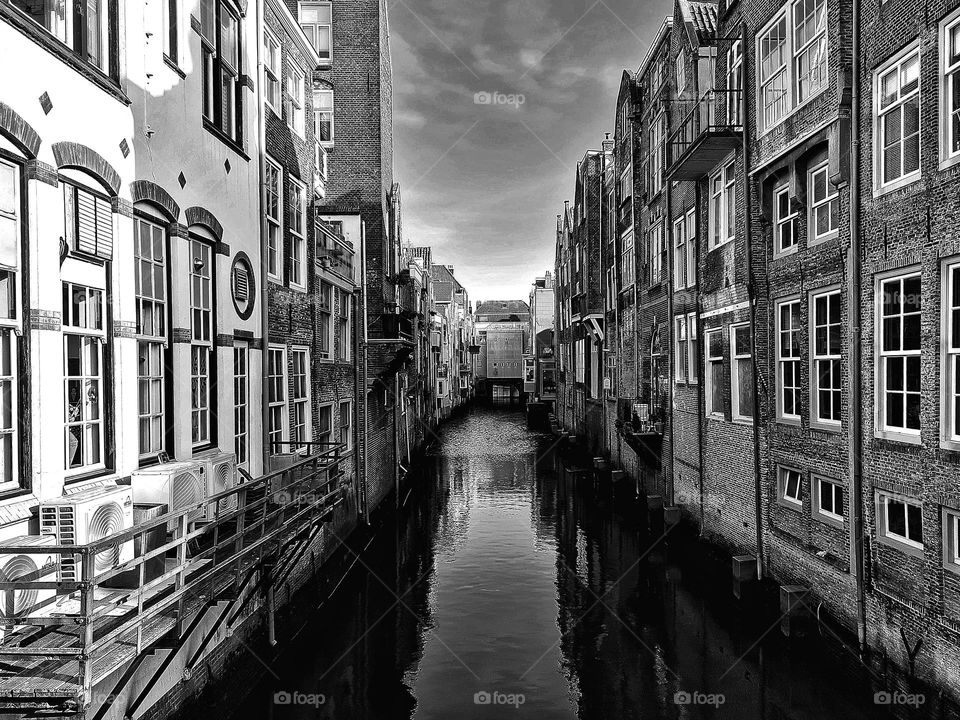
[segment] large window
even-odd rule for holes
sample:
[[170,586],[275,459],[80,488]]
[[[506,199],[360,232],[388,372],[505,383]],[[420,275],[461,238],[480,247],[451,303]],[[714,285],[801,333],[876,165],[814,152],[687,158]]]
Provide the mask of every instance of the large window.
[[697,313],[693,312],[687,315],[688,331],[688,358],[689,358],[687,379],[688,383],[694,384],[698,382],[699,378],[699,351],[697,317]]
[[200,29],[202,53],[203,85],[203,116],[233,141],[241,140],[241,40],[240,36],[241,26],[238,13],[224,0],[200,0]]
[[168,58],[175,64],[179,62],[178,49],[179,19],[179,0],[161,0],[162,4],[163,22],[163,32],[164,54]]
[[136,324],[138,359],[138,377],[139,453],[141,458],[156,455],[165,449],[167,372],[166,353],[168,339],[167,302],[167,251],[165,230],[158,222],[137,216],[134,223],[135,262]]
[[879,431],[900,436],[904,439],[918,440],[920,433],[920,379],[921,297],[920,276],[918,272],[880,279],[877,284],[879,319],[878,346],[879,363],[877,368]]
[[193,238],[190,242],[191,254],[190,279],[191,283],[190,307],[191,311],[191,428],[192,444],[196,447],[210,444],[214,441],[213,406],[215,396],[212,387],[214,380],[214,357],[213,280],[214,262],[211,245]]
[[290,250],[290,284],[301,289],[306,289],[305,267],[306,263],[306,187],[298,181],[291,179],[289,196],[290,230],[291,239]]
[[754,414],[754,390],[752,348],[750,328],[748,324],[731,325],[730,332],[731,358],[731,394],[732,416],[734,420],[746,421],[752,419]]
[[803,501],[803,486],[801,473],[796,469],[781,467],[777,467],[778,476],[779,496],[782,502],[793,506],[802,507]]
[[650,284],[654,285],[661,282],[666,279],[667,249],[664,240],[664,228],[663,223],[657,223],[649,230],[649,276]]
[[245,343],[236,341],[233,349],[234,385],[234,443],[237,466],[249,470],[249,347]]
[[675,382],[682,383],[686,382],[687,376],[689,344],[688,334],[687,319],[685,315],[675,316],[675,328],[674,332],[675,342]]
[[943,550],[943,563],[944,567],[960,574],[960,510],[943,508],[942,519],[945,540]]
[[634,285],[635,277],[635,258],[634,235],[632,229],[624,235],[621,241],[622,248],[620,258],[621,291],[629,288]]
[[775,189],[774,196],[774,206],[775,250],[776,254],[782,254],[792,250],[798,245],[795,231],[795,221],[798,214],[792,209],[788,185]]
[[715,248],[733,239],[736,231],[735,161],[733,159],[711,177],[709,182],[710,194],[709,215],[710,249]]
[[781,121],[793,110],[827,87],[827,0],[792,0],[758,33],[757,40],[759,114],[762,128],[770,129]]
[[706,383],[705,392],[706,414],[713,416],[723,416],[724,412],[723,351],[723,342],[722,329],[716,328],[704,332],[704,336],[706,351]]
[[737,39],[732,44],[726,55],[726,108],[727,125],[732,126],[740,126],[742,122],[741,98],[742,92],[742,63],[743,59],[741,39]]
[[838,481],[814,475],[812,478],[813,490],[815,497],[815,510],[822,518],[835,523],[842,523],[844,516],[844,488]]
[[110,201],[105,197],[73,184],[63,183],[65,210],[65,238],[68,248],[74,253],[103,260],[112,260],[113,240],[113,219]]
[[332,4],[328,2],[300,2],[300,24],[306,36],[317,51],[322,63],[329,64],[332,58]]
[[291,438],[293,452],[307,450],[311,434],[310,389],[310,369],[309,350],[295,347],[291,352],[291,375],[290,379],[291,395],[290,407],[292,431]]
[[923,546],[923,533],[922,508],[919,502],[880,492],[878,496],[878,529],[881,537],[907,548],[922,550]]
[[841,360],[841,293],[837,290],[812,295],[813,322],[812,395],[812,422],[837,426],[841,420],[841,395],[842,391]]
[[333,404],[327,404],[318,407],[318,426],[317,441],[321,446],[321,450],[329,448],[323,446],[333,443],[332,431],[333,432]]
[[659,192],[663,185],[663,176],[665,153],[666,114],[661,110],[651,122],[649,130],[649,192],[651,196]]
[[874,90],[875,100],[874,111],[875,141],[874,146],[875,168],[875,190],[882,190],[899,186],[919,178],[920,174],[920,57],[919,48],[915,46],[875,73]]
[[31,18],[87,63],[102,72],[116,79],[117,73],[117,45],[115,40],[117,28],[117,5],[113,0],[84,0],[80,2],[64,0],[10,0],[10,4]]
[[960,442],[960,261],[954,260],[945,266],[942,296],[943,310],[943,320],[941,334],[943,341],[942,399],[943,421],[943,434],[945,441]]
[[777,303],[777,379],[777,419],[798,422],[800,417],[800,405],[801,383],[800,371],[801,357],[800,353],[801,311],[799,299]]
[[265,197],[267,270],[269,278],[283,282],[283,242],[282,223],[283,201],[283,172],[281,167],[267,158],[265,166]]
[[336,346],[337,357],[341,360],[349,361],[351,357],[350,314],[351,293],[338,289],[336,332]]
[[281,45],[274,35],[265,28],[263,38],[264,66],[264,99],[267,105],[275,112],[279,114],[281,98],[281,61],[282,56]]
[[324,146],[331,146],[334,142],[334,91],[327,89],[316,89],[314,93],[314,107],[315,139]]
[[285,443],[287,436],[287,385],[286,362],[286,348],[282,346],[270,346],[267,353],[268,431],[269,453],[274,455],[286,452]]
[[104,400],[105,382],[104,346],[106,341],[103,290],[65,281],[63,285],[63,316],[65,427],[65,467],[68,471],[79,470],[95,470],[105,467],[105,405]]
[[304,137],[305,131],[305,100],[304,75],[302,71],[291,62],[288,62],[285,84],[285,110],[287,123],[300,137]]
[[952,162],[960,159],[960,17],[955,11],[949,18],[940,24],[941,91],[940,134],[940,162]]
[[687,243],[685,218],[681,217],[674,220],[673,227],[673,243],[674,289],[684,289],[687,285],[687,256],[686,247]]
[[818,242],[828,239],[836,234],[839,224],[839,206],[838,193],[829,180],[829,165],[826,161],[810,169],[808,176],[808,191],[810,199],[810,216],[808,222],[808,243]]
[[0,159],[0,492],[17,487],[20,481],[19,452],[21,439],[20,426],[20,396],[19,331],[20,314],[18,298],[18,271],[20,267],[21,207],[21,176],[19,167]]
[[348,452],[352,446],[352,420],[351,403],[348,401],[343,401],[339,403],[339,433],[338,442],[343,445]]
[[318,329],[319,357],[323,360],[331,360],[333,356],[333,315],[334,289],[332,285],[321,280],[318,289]]

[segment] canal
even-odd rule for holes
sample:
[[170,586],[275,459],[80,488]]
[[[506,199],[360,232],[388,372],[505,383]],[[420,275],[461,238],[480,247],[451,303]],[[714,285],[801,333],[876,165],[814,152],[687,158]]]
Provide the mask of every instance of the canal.
[[[244,700],[219,699],[216,716],[242,720],[270,718],[429,719],[479,718],[608,719],[626,718],[859,719],[888,717],[888,707],[874,703],[879,686],[847,647],[810,626],[802,637],[784,638],[775,612],[734,600],[728,564],[709,557],[691,540],[653,534],[635,522],[636,510],[593,499],[556,470],[552,437],[529,432],[519,411],[482,409],[450,421],[417,479],[399,519],[376,536],[329,602],[290,633],[276,657],[249,659],[261,678]],[[897,717],[910,715],[909,708],[899,707]]]

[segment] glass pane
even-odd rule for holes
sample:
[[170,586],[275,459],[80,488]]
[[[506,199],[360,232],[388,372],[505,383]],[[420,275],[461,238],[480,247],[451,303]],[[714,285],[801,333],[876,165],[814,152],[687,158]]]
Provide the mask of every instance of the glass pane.
[[902,537],[906,537],[906,507],[904,503],[887,499],[887,526],[888,532]]
[[907,517],[907,522],[909,530],[909,538],[916,542],[921,543],[923,539],[922,532],[922,514],[920,506],[910,505],[906,505]]

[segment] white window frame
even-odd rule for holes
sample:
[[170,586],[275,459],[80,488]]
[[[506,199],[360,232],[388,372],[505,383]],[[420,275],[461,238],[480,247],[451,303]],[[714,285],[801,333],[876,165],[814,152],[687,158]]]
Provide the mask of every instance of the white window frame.
[[[326,351],[321,345],[318,358],[318,362],[333,362],[336,354],[334,325],[335,321],[336,286],[325,280],[318,280],[317,287],[317,308],[318,336],[326,341]],[[324,316],[327,320],[327,326],[324,332],[321,321]],[[326,302],[325,294],[329,290],[329,302]]]
[[[290,217],[289,231],[291,236],[290,249],[290,266],[289,283],[292,288],[306,291],[307,275],[306,269],[307,261],[307,186],[291,176],[289,193]],[[299,195],[299,208],[297,198]]]
[[[708,211],[709,233],[709,245],[711,250],[718,248],[735,239],[736,235],[736,182],[735,157],[723,163],[721,167],[710,176],[708,187],[709,196]],[[733,227],[729,226],[731,213],[734,218]]]
[[634,230],[628,230],[622,235],[621,242],[620,264],[621,282],[621,293],[635,285],[636,266],[635,243]]
[[[214,305],[216,294],[216,256],[213,246],[204,240],[192,237],[189,239],[190,255],[190,301],[191,335],[190,355],[191,369],[191,385],[206,378],[206,392],[198,405],[191,391],[191,443],[194,448],[206,447],[214,442],[216,426],[215,420],[216,410],[216,350],[215,346],[216,322],[214,315]],[[208,281],[208,290],[205,297],[197,297],[194,291],[194,279],[199,279],[202,287],[204,279]],[[194,373],[194,354],[198,357],[205,357],[205,373]],[[201,247],[209,260],[203,265],[197,265],[195,251]],[[194,434],[194,419],[205,417],[205,427],[197,426],[198,434]],[[208,269],[210,273],[204,274],[203,269]],[[207,323],[203,322],[205,315]]]
[[[344,444],[344,450],[347,454],[353,449],[353,410],[352,401],[348,400],[340,400],[337,405],[337,427],[341,436],[338,441],[343,442],[342,434],[346,430],[346,441]],[[348,422],[344,425],[344,415]]]
[[[328,443],[333,442],[333,437],[335,426],[335,412],[336,408],[334,403],[323,403],[318,405],[316,443]],[[323,424],[323,419],[325,410],[329,412],[329,428],[324,431]],[[320,445],[321,451],[324,449],[328,450],[332,447]]]
[[[9,208],[0,207],[0,222],[12,223],[12,234],[15,239],[11,252],[10,263],[0,263],[0,269],[9,273],[9,279],[12,285],[0,302],[4,317],[0,317],[0,336],[5,336],[9,342],[6,372],[3,368],[3,359],[0,355],[0,388],[6,385],[8,390],[9,410],[6,414],[9,419],[10,427],[0,427],[0,435],[10,443],[10,458],[11,478],[0,482],[0,492],[19,489],[24,479],[20,466],[20,445],[23,440],[23,433],[28,430],[19,411],[20,387],[22,372],[19,359],[22,332],[21,317],[21,263],[23,219],[22,196],[23,180],[22,165],[0,158],[0,166],[10,172],[12,192]],[[3,337],[0,337],[0,353],[3,352]]]
[[662,282],[666,279],[664,276],[667,269],[665,266],[667,257],[664,234],[664,223],[661,220],[652,226],[649,231],[649,250],[650,254],[649,263],[649,278],[651,286]]
[[306,110],[305,93],[305,73],[292,62],[288,62],[284,85],[284,96],[287,116],[286,120],[289,127],[301,138],[305,138],[305,114]]
[[960,36],[960,9],[951,13],[939,23],[939,97],[940,101],[939,164],[940,169],[944,169],[960,162],[960,132],[954,132],[952,117],[956,116],[960,123],[960,103],[955,107],[951,107],[955,84],[960,81],[960,37],[958,37],[958,56],[955,62],[950,62],[950,34],[956,31]]
[[[878,534],[881,541],[905,549],[913,550],[913,554],[922,554],[924,547],[923,537],[924,537],[922,517],[923,507],[920,501],[895,494],[882,491],[878,491],[876,495],[877,500]],[[901,535],[890,530],[890,512],[892,504],[903,505],[904,523],[906,535]],[[909,537],[911,527],[909,506],[920,509],[920,519],[921,541],[915,540]]]
[[[802,311],[800,299],[796,296],[779,300],[775,303],[776,321],[776,418],[778,422],[800,425],[801,410],[800,403],[802,395],[801,365],[802,361],[802,351],[799,346],[802,329]],[[785,393],[789,390],[795,394],[795,413],[786,413],[784,400]],[[798,347],[793,348],[790,355],[783,354],[783,345],[784,335],[788,335],[795,340]],[[794,385],[787,386],[785,372],[788,364],[795,364]],[[789,329],[783,326],[782,310],[786,307],[790,307],[791,323]],[[793,314],[795,308],[796,318]]]
[[[329,88],[317,88],[313,90],[314,113],[314,132],[316,141],[324,148],[330,148],[335,146],[335,97],[334,90]],[[323,121],[324,116],[329,116],[330,136],[328,140],[322,140],[320,128]],[[329,96],[329,109],[323,108],[320,98],[324,96]]]
[[[829,159],[809,168],[807,179],[807,194],[810,200],[809,207],[807,242],[808,246],[827,241],[838,236],[839,230],[839,225],[833,226],[832,222],[835,217],[839,224],[839,192],[830,182],[829,169]],[[824,233],[819,233],[817,225],[817,213],[825,207],[832,226]],[[818,175],[823,175],[826,195],[818,199],[815,192],[816,184],[815,180]],[[836,213],[832,211],[836,206]]]
[[[810,0],[793,0],[782,7],[756,34],[755,53],[757,68],[756,88],[757,119],[761,137],[777,127],[798,110],[827,90],[829,86],[829,4],[824,0],[815,4],[822,6],[823,20],[822,26],[805,39],[802,45],[798,44],[797,10]],[[799,67],[803,56],[818,46],[822,47],[821,74],[819,84],[810,86],[806,97],[802,97],[802,77]],[[766,37],[783,23],[783,44],[778,43],[779,61],[765,70],[766,54],[762,51]],[[763,98],[768,86],[776,88],[782,95],[774,106],[780,109],[769,113]]]
[[[711,339],[715,336],[720,337],[722,346],[723,327],[709,329],[704,331],[705,373],[705,385],[704,392],[706,416],[723,419],[724,415],[724,407],[717,408],[713,407],[713,395],[718,385],[722,388],[723,357],[722,348],[719,355],[711,355]],[[714,378],[715,365],[719,365],[721,376],[719,382]]]
[[[264,182],[264,211],[266,227],[266,236],[267,272],[268,278],[280,283],[283,283],[284,261],[284,191],[283,170],[282,166],[268,156],[265,156],[267,170]],[[271,213],[271,194],[276,194],[276,216]],[[270,179],[271,172],[276,172],[276,180],[274,184]],[[275,265],[271,271],[271,264]]]
[[[810,426],[829,431],[837,431],[841,428],[843,413],[843,378],[842,359],[843,349],[842,294],[837,286],[810,291],[808,307],[809,316],[808,325],[812,330],[809,343],[810,363]],[[836,380],[838,385],[827,389],[831,394],[831,406],[837,401],[840,419],[821,416],[820,385],[821,374],[820,368],[823,363],[836,364],[837,372]],[[837,302],[842,317],[835,323],[830,322],[829,311],[831,302]],[[827,317],[822,321],[819,315],[819,302],[824,299],[827,304]],[[840,334],[836,348],[831,347],[831,330],[834,326]],[[826,332],[826,346],[822,349],[818,341],[821,329]],[[835,395],[838,391],[840,395],[839,400],[835,400]]]
[[[332,64],[334,46],[333,23],[333,6],[331,2],[299,2],[299,16],[301,28],[303,29],[310,43],[319,54],[321,61],[321,66],[328,66]],[[309,23],[303,22],[304,13],[304,9],[311,6],[318,7],[324,7],[330,10],[330,23]],[[311,38],[312,33],[307,28],[315,30],[326,28],[329,34],[329,46],[328,57],[324,57],[323,53],[318,46],[315,35]]]
[[[941,447],[953,450],[960,450],[960,339],[955,344],[953,337],[960,338],[960,259],[956,257],[942,262],[941,283],[942,312],[940,338],[941,342],[941,384],[940,388],[941,428]],[[955,304],[954,297],[958,298]]]
[[[797,251],[798,245],[796,222],[798,214],[793,208],[790,197],[788,185],[781,185],[774,190],[773,204],[774,218],[774,256],[781,256],[788,255]],[[781,204],[784,198],[787,205],[787,215],[782,215],[783,210]],[[785,240],[789,241],[786,245]]]
[[677,96],[681,96],[685,92],[687,87],[686,66],[686,54],[682,48],[678,54],[675,61],[676,91]]
[[[335,294],[337,298],[337,308],[335,316],[335,346],[340,339],[339,349],[335,347],[334,351],[338,360],[348,362],[352,359],[351,307],[352,301],[352,293],[342,288],[335,288]],[[343,337],[339,339],[339,330],[342,326],[343,330]]]
[[960,575],[960,510],[943,506],[941,514],[943,543],[942,562],[944,568]]
[[697,237],[696,218],[696,208],[691,208],[686,214],[685,218],[686,252],[685,264],[686,270],[686,287],[689,288],[695,287],[697,283],[697,267],[696,244]]
[[[873,92],[873,117],[874,197],[908,185],[919,180],[921,176],[923,155],[922,144],[922,82],[921,63],[922,59],[918,42],[914,42],[874,71],[872,84]],[[918,104],[918,115],[921,119],[917,129],[918,139],[918,166],[916,170],[900,175],[892,180],[883,182],[884,162],[883,144],[885,140],[883,129],[883,118],[889,113],[900,112],[901,142],[900,163],[903,168],[903,148],[906,138],[903,133],[903,108],[907,100],[916,97]],[[917,90],[909,92],[906,96],[900,94],[899,76],[898,74],[898,99],[885,108],[881,109],[881,84],[883,77],[895,70],[901,74],[905,63],[916,58],[918,69]]]
[[[751,383],[750,392],[752,397],[754,392],[753,383],[753,370],[752,337],[749,323],[732,323],[729,327],[729,337],[731,364],[730,371],[732,420],[736,422],[753,423],[754,406],[745,410],[740,406],[740,387],[739,364],[745,361],[749,364]],[[750,339],[747,353],[737,353],[737,332],[746,330]]]
[[686,217],[682,215],[673,220],[672,229],[673,263],[674,277],[674,289],[677,290],[687,288],[687,269],[686,265],[687,259]]
[[[290,452],[309,453],[312,435],[311,396],[311,368],[309,348],[301,346],[291,346],[290,351],[289,389],[290,393],[289,405],[290,419],[290,439],[294,444],[290,446]],[[298,368],[298,360],[303,366]],[[303,387],[297,387],[302,381]]]
[[234,449],[237,466],[249,471],[250,463],[250,415],[249,411],[250,387],[249,345],[243,341],[235,341],[233,348],[234,394]]
[[265,26],[263,31],[264,71],[264,104],[279,117],[282,111],[281,106],[283,99],[281,90],[282,78],[282,46],[274,34]]
[[742,42],[738,37],[727,52],[726,86],[726,117],[728,126],[742,126],[742,94],[743,84],[742,63],[743,59]]
[[[287,350],[286,345],[270,344],[265,358],[266,362],[265,375],[268,383],[267,398],[268,411],[267,426],[267,432],[268,454],[273,455],[284,454],[288,452],[288,448],[285,444],[289,439],[288,385]],[[270,400],[271,386],[279,379],[280,397]],[[273,427],[273,415],[275,410],[279,410],[279,431]],[[273,373],[271,365],[279,365],[280,374]],[[274,362],[279,353],[279,363]],[[274,436],[279,432],[279,439]]]
[[[803,505],[803,472],[796,468],[781,465],[777,465],[778,499],[781,505],[798,509],[802,509]],[[790,494],[790,487],[792,479],[796,479],[796,493]]]
[[687,372],[689,365],[689,357],[688,324],[687,315],[682,314],[674,316],[675,360],[675,383],[680,384],[685,384],[687,380]]
[[[847,489],[840,481],[817,474],[811,474],[811,483],[814,502],[813,507],[815,516],[829,524],[842,527],[845,515],[843,511],[847,496]],[[833,510],[829,510],[824,507],[825,487],[829,487],[829,498]],[[837,491],[841,492],[840,503],[840,513],[836,513]]]
[[688,361],[687,384],[691,385],[695,385],[699,383],[699,348],[697,332],[698,332],[698,320],[696,312],[687,313],[688,329]]
[[[883,347],[885,339],[885,325],[883,311],[883,292],[886,284],[899,281],[899,287],[903,287],[904,281],[914,278],[921,278],[920,268],[915,266],[896,270],[881,274],[876,277],[874,290],[876,327],[874,344],[875,348],[875,436],[919,445],[921,441],[921,428],[914,429],[886,424],[886,365],[889,360],[903,358],[904,368],[903,378],[904,386],[902,391],[904,403],[904,419],[907,413],[906,405],[909,395],[919,395],[921,406],[920,410],[921,416],[923,399],[922,387],[919,393],[908,391],[906,383],[909,375],[908,366],[912,358],[921,364],[920,371],[922,373],[922,347],[915,350],[884,351]],[[901,347],[903,343],[903,318],[908,315],[913,317],[916,313],[904,314],[904,308],[901,300],[900,315]],[[922,297],[919,316],[922,320]]]

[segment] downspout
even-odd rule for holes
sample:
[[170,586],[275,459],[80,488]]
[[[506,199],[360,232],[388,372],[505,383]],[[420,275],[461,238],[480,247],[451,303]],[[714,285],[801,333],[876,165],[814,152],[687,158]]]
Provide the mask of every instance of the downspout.
[[[704,437],[705,413],[705,378],[699,362],[702,333],[700,320],[702,311],[702,296],[699,286],[700,271],[698,266],[696,296],[694,304],[695,311],[694,324],[698,346],[698,351],[694,361],[697,365],[697,398],[698,420],[697,424],[698,434],[698,473],[699,495],[700,525],[700,535],[703,536],[705,525],[704,490],[705,458]],[[697,211],[695,258],[699,266],[700,248],[700,209],[702,200],[701,181],[697,180],[695,194],[695,200]],[[688,328],[688,338],[692,329]],[[688,354],[691,346],[688,342]]]
[[867,644],[866,629],[865,575],[863,542],[864,536],[862,465],[861,370],[861,328],[860,301],[861,293],[860,240],[859,223],[860,219],[859,168],[860,156],[859,135],[860,113],[860,73],[859,0],[852,0],[852,67],[850,167],[850,242],[848,248],[848,283],[847,292],[848,316],[847,339],[850,354],[848,369],[851,392],[848,446],[850,480],[852,487],[852,562],[856,582],[858,639],[861,655],[865,652]]
[[[266,375],[269,355],[268,262],[263,240],[267,235],[265,204],[265,162],[266,146],[264,114],[265,110],[262,93],[257,93],[257,117],[259,150],[258,155],[258,194],[260,214],[260,300],[261,332],[262,338],[261,361],[261,376]],[[261,381],[261,433],[263,473],[269,472],[269,460],[271,452],[269,445],[269,430],[268,409],[269,405],[268,384]],[[263,0],[256,0],[257,28],[263,27],[264,17]],[[262,72],[262,43],[258,41],[256,53],[257,73]]]
[[[362,340],[358,338],[358,344],[361,349],[361,359],[362,371],[358,368],[360,379],[357,386],[358,399],[362,398],[363,410],[363,449],[362,456],[357,464],[359,469],[362,473],[360,484],[360,507],[361,517],[364,524],[369,525],[370,520],[367,502],[368,455],[366,443],[369,437],[369,410],[367,386],[368,377],[368,346],[369,334],[367,310],[368,292],[366,272],[366,233],[365,224],[361,217],[360,226],[360,284],[361,292],[358,324],[362,329]],[[358,451],[361,446],[358,441]]]
[[[740,105],[741,109],[744,175],[745,227],[745,257],[748,274],[748,293],[750,324],[752,365],[753,419],[752,423],[754,440],[753,447],[755,499],[756,550],[757,580],[762,579],[764,563],[763,537],[762,478],[760,444],[760,423],[757,398],[759,393],[756,333],[757,324],[756,301],[756,284],[752,262],[752,200],[750,175],[749,116],[747,110],[746,92],[741,89]],[[743,22],[741,42],[743,48],[748,47],[747,25]],[[746,89],[746,53],[741,68],[745,78],[740,87]]]
[[[668,328],[666,353],[661,347],[661,357],[668,357],[668,410],[664,422],[669,424],[668,433],[670,452],[667,458],[665,477],[666,504],[671,507],[675,506],[674,469],[674,396],[676,388],[676,363],[672,352],[675,348],[674,295],[674,258],[675,246],[672,234],[673,226],[673,205],[672,180],[665,179],[666,202],[665,215],[663,222],[663,241],[667,257],[667,303],[666,324]],[[664,134],[664,151],[665,155],[672,127],[670,120],[671,114],[668,110],[665,114],[668,126]]]

